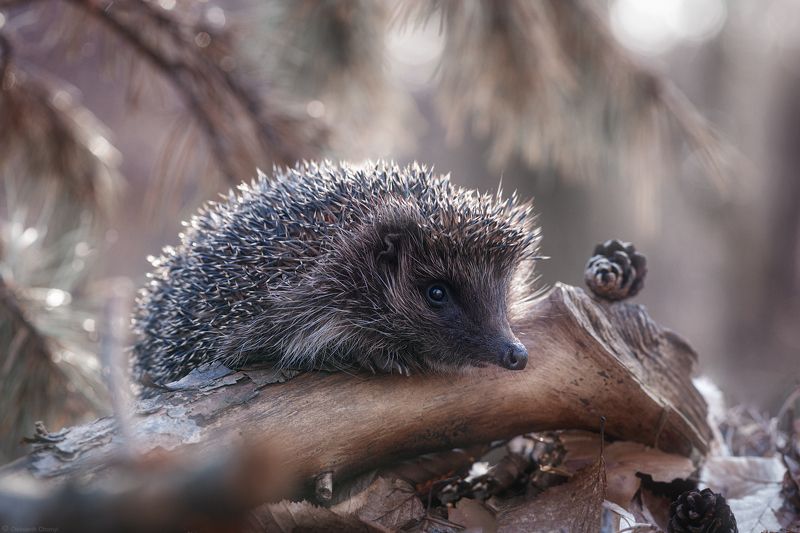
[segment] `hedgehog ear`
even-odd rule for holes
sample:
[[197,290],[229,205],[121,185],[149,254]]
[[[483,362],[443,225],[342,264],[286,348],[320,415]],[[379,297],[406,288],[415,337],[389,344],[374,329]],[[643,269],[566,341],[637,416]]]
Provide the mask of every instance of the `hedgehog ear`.
[[420,226],[417,220],[409,214],[406,206],[391,206],[382,211],[376,219],[375,229],[378,237],[375,242],[375,256],[378,263],[390,267],[396,267],[403,247],[419,236]]
[[379,247],[377,255],[377,259],[379,263],[387,265],[397,265],[400,243],[402,238],[402,234],[398,232],[385,232],[380,235],[381,239],[381,244]]

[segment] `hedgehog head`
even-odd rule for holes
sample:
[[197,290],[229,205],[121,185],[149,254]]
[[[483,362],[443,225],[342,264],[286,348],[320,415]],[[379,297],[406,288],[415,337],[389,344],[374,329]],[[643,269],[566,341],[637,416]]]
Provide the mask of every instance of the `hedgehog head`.
[[451,188],[439,201],[427,203],[412,197],[390,197],[370,211],[371,216],[346,232],[342,232],[331,246],[331,251],[311,277],[318,284],[313,290],[318,298],[330,298],[330,307],[338,314],[328,324],[339,324],[338,331],[349,331],[350,338],[340,343],[340,347],[351,351],[349,356],[381,370],[408,372],[413,369],[447,371],[492,364],[515,370],[525,368],[528,356],[527,351],[512,329],[513,320],[521,314],[532,293],[530,287],[538,235],[531,225],[529,206]]

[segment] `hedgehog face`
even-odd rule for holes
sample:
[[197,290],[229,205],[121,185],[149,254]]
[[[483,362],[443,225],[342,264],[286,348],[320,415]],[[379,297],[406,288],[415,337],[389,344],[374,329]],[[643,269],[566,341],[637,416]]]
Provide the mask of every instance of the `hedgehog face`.
[[417,305],[415,324],[426,324],[420,329],[423,333],[408,341],[415,353],[421,355],[425,364],[433,368],[446,370],[466,366],[482,366],[494,364],[513,370],[525,369],[528,356],[527,351],[512,332],[507,319],[505,279],[490,277],[482,279],[486,283],[477,283],[451,278],[449,282],[441,279],[430,281],[413,278],[405,280],[407,288],[419,290],[419,300],[425,299],[425,305]]
[[523,369],[527,365],[528,352],[511,330],[508,315],[514,273],[519,264],[516,255],[489,254],[480,241],[455,240],[447,229],[403,212],[383,223],[372,227],[375,232],[367,245],[375,262],[369,259],[354,267],[362,273],[352,276],[357,279],[366,279],[370,272],[380,272],[380,283],[365,283],[364,298],[374,303],[362,309],[375,309],[375,302],[380,302],[379,319],[373,311],[370,319],[364,318],[373,330],[378,319],[383,337],[378,344],[385,352],[371,358],[388,361],[405,361],[406,366],[445,371],[494,364],[513,370]]

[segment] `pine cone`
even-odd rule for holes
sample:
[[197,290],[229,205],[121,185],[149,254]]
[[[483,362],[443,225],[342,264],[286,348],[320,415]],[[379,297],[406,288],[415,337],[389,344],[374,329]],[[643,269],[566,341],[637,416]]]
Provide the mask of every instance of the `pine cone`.
[[724,497],[715,493],[710,489],[699,490],[689,490],[680,495],[670,506],[670,520],[667,529],[668,533],[738,533],[736,521],[734,516]]
[[599,298],[613,301],[626,299],[634,296],[642,289],[647,270],[645,256],[636,252],[635,247],[630,243],[623,242],[615,239],[597,245],[594,251],[594,255],[589,259],[585,271],[585,280],[592,293]]

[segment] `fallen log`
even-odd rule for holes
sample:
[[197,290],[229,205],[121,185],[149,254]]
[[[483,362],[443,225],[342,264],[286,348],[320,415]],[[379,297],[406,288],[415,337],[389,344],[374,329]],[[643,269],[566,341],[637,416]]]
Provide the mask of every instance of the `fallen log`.
[[[58,479],[75,474],[90,478],[108,468],[121,453],[176,449],[189,444],[201,449],[219,448],[243,435],[260,442],[268,442],[284,468],[313,487],[314,479],[344,479],[376,466],[428,452],[483,443],[533,431],[556,429],[597,430],[604,416],[607,437],[640,442],[668,452],[698,458],[706,453],[712,435],[706,421],[706,405],[690,381],[696,354],[679,336],[656,325],[639,304],[599,302],[576,287],[557,284],[537,303],[531,315],[514,329],[531,354],[527,369],[515,372],[494,368],[477,369],[465,375],[423,376],[305,373],[283,383],[275,383],[273,370],[232,371],[203,384],[200,390],[179,390],[138,402],[122,433],[113,418],[105,418],[43,438],[29,455],[0,469],[0,476],[27,472],[38,478]],[[281,497],[298,497],[294,491]]]

